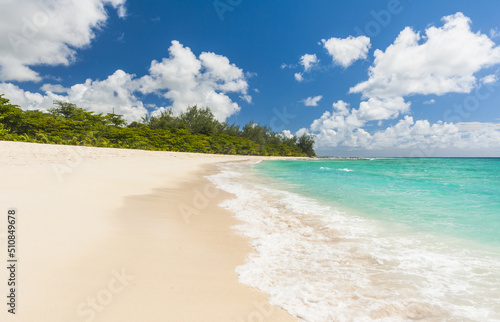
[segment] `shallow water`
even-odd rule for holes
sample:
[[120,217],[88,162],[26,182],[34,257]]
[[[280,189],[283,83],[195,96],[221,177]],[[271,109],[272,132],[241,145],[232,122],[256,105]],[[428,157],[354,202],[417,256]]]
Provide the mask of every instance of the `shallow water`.
[[257,163],[220,164],[222,172],[209,178],[220,187],[234,194],[234,198],[223,202],[222,206],[233,211],[242,222],[237,229],[252,239],[256,252],[250,255],[246,264],[236,268],[241,282],[256,287],[271,295],[272,303],[307,321],[399,321],[403,320],[500,321],[500,246],[498,224],[500,220],[500,161],[495,159],[361,159],[355,160],[273,161]]

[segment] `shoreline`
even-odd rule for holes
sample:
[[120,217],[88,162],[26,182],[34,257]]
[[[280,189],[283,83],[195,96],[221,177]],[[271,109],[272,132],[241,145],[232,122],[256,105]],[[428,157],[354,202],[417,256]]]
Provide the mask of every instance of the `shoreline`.
[[[306,321],[328,321],[342,318],[354,320],[386,319],[407,320],[423,319],[440,320],[493,320],[499,317],[499,298],[491,289],[491,285],[500,285],[500,254],[495,246],[494,226],[484,226],[485,221],[494,223],[495,208],[489,208],[487,200],[495,201],[493,192],[498,176],[490,161],[479,161],[472,166],[468,161],[437,162],[430,164],[424,159],[414,168],[400,167],[397,160],[360,164],[355,160],[342,163],[328,161],[316,164],[308,162],[288,163],[263,163],[249,172],[246,163],[222,164],[223,173],[212,177],[214,182],[224,190],[236,192],[236,198],[223,203],[224,207],[234,212],[243,223],[236,228],[245,235],[252,237],[257,253],[249,257],[247,262],[237,268],[241,282],[258,288],[271,296],[271,302]],[[470,185],[479,202],[468,200],[470,192],[462,188],[472,182],[477,184]],[[481,241],[473,236],[489,239],[490,246],[477,247]],[[472,224],[468,215],[477,215],[483,222]],[[446,168],[454,168],[453,176],[445,176]],[[480,211],[472,212],[473,206],[477,206]],[[452,224],[454,229],[443,229]]]
[[[237,222],[233,214],[217,205],[231,195],[218,189],[204,177],[216,171],[215,164],[219,162],[268,159],[264,157],[213,155],[48,145],[1,141],[0,145],[1,175],[4,183],[0,199],[4,208],[15,207],[19,215],[18,231],[19,285],[17,296],[18,306],[15,318],[7,312],[6,305],[0,314],[1,321],[138,321],[168,320],[243,321],[261,318],[274,321],[297,321],[283,309],[269,305],[267,295],[258,290],[239,283],[235,268],[244,263],[246,257],[252,250],[249,240],[232,229]],[[0,226],[0,237],[6,236],[6,223]],[[7,270],[2,270],[0,278],[7,282]],[[1,238],[1,244],[6,245],[6,238]]]

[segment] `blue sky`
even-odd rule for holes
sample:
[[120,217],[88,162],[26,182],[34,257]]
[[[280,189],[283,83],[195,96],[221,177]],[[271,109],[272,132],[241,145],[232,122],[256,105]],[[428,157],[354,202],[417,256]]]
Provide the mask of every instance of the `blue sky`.
[[314,1],[277,1],[272,3],[246,0],[186,1],[89,0],[82,3],[70,0],[21,1],[0,0],[2,23],[0,27],[0,92],[24,109],[48,109],[54,99],[67,100],[101,113],[116,111],[131,121],[167,108],[178,112],[194,104],[211,107],[219,119],[242,125],[252,120],[269,125],[284,135],[310,133],[316,136],[316,150],[323,155],[364,156],[500,156],[500,95],[498,77],[500,66],[500,23],[498,16],[500,5],[497,1]]

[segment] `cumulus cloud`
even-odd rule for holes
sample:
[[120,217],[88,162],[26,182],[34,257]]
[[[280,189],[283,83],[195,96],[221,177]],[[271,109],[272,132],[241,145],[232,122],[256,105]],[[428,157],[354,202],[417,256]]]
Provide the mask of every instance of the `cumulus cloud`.
[[470,28],[471,20],[460,12],[443,18],[444,25],[440,27],[430,27],[425,30],[425,38],[409,27],[405,28],[393,43],[384,51],[376,50],[374,54],[375,58],[373,66],[369,70],[369,79],[351,88],[350,93],[362,93],[364,97],[387,97],[406,96],[414,94],[432,94],[441,95],[452,92],[467,93],[476,85],[475,73],[484,68],[491,66],[500,62],[500,48],[493,43],[486,35],[472,32]]
[[68,91],[68,89],[63,86],[59,84],[52,84],[46,83],[48,84],[44,84],[41,88],[42,91],[47,92],[59,93],[63,93]]
[[500,133],[499,126],[491,123],[462,123],[456,124],[439,122],[432,124],[426,120],[415,120],[410,116],[406,116],[396,124],[387,128],[370,133],[363,129],[354,125],[349,126],[343,118],[341,122],[336,124],[324,122],[332,118],[326,116],[322,121],[316,120],[311,129],[315,131],[316,149],[325,150],[340,147],[356,148],[369,150],[398,149],[412,149],[420,151],[433,151],[437,149],[447,149],[451,148],[472,150],[500,148]]
[[147,111],[142,101],[137,98],[138,93],[155,95],[166,98],[172,102],[170,106],[158,108],[157,112],[168,108],[177,113],[184,111],[190,106],[197,104],[210,107],[216,118],[222,121],[240,110],[240,106],[229,97],[229,93],[239,94],[241,99],[251,103],[251,97],[248,93],[248,84],[242,70],[230,62],[228,58],[214,53],[204,52],[197,57],[192,52],[190,48],[184,46],[177,41],[173,41],[169,49],[169,57],[164,59],[160,62],[152,61],[148,75],[138,78],[134,75],[118,70],[103,81],[88,79],[83,84],[76,84],[68,88],[55,84],[45,84],[40,88],[46,94],[34,93],[23,90],[17,86],[9,83],[0,83],[0,91],[15,104],[27,109],[51,109],[53,100],[69,101],[78,105],[99,113],[111,113],[115,108],[115,113],[124,115],[128,121],[135,121],[146,115]]
[[497,82],[498,81],[498,77],[494,74],[490,74],[492,75],[488,75],[482,78],[481,78],[480,82],[483,84],[492,84]]
[[161,62],[153,61],[148,74],[138,81],[140,91],[145,94],[155,93],[172,101],[171,109],[175,112],[185,111],[189,105],[199,104],[211,107],[214,114],[218,119],[223,120],[239,111],[241,107],[229,98],[226,93],[240,93],[247,102],[251,101],[251,96],[247,94],[248,90],[248,84],[242,70],[235,65],[230,63],[229,59],[223,56],[208,52],[203,52],[198,58],[193,54],[190,48],[184,46],[177,41],[173,41],[169,49],[169,58],[164,58]]
[[[415,120],[406,113],[410,113],[411,102],[405,101],[405,97],[416,94],[428,94],[441,95],[454,92],[467,93],[477,86],[498,82],[495,74],[485,76],[478,81],[475,74],[484,69],[500,63],[500,47],[496,46],[487,35],[471,31],[471,20],[461,13],[443,17],[443,26],[426,28],[424,37],[408,27],[403,30],[392,44],[384,51],[376,50],[373,66],[369,67],[369,78],[350,89],[349,93],[361,93],[364,100],[357,107],[353,108],[343,101],[333,103],[332,110],[326,112],[312,123],[309,129],[316,137],[316,148],[323,150],[341,147],[372,150],[397,149],[450,149],[465,150],[500,148],[500,125],[493,123],[465,122],[459,123],[448,123],[440,121],[431,124],[428,120]],[[378,121],[378,127],[382,126],[384,120],[393,120],[404,116],[393,125],[386,128],[367,131],[365,127],[371,122]],[[423,103],[432,105],[436,101],[431,99]]]
[[349,113],[348,106],[349,108],[349,103],[347,103],[341,100],[338,101],[333,103],[332,106],[338,115],[346,115]]
[[369,38],[365,36],[361,36],[357,37],[350,36],[347,38],[337,38],[333,37],[327,40],[321,39],[324,47],[332,57],[334,63],[338,64],[346,68],[348,67],[357,60],[366,58],[370,47],[371,46]]
[[304,80],[303,75],[302,73],[295,73],[294,76],[295,80],[299,82],[302,82]]
[[[304,55],[300,57],[299,64],[304,68],[303,72],[298,72],[294,74],[294,77],[297,82],[303,82],[304,80],[304,74],[310,72],[313,67],[319,63],[319,59],[317,58],[316,54],[304,54]],[[283,64],[281,67],[282,69],[287,68],[295,68],[299,66],[295,65],[289,65]]]
[[134,75],[128,74],[122,70],[118,70],[104,80],[100,81],[88,79],[82,84],[73,85],[66,93],[66,97],[62,100],[67,100],[82,107],[86,107],[98,113],[111,113],[114,108],[115,113],[125,115],[128,120],[137,120],[146,115],[147,111],[142,102],[137,99],[133,94],[136,89],[136,85],[134,79]]
[[322,97],[320,94],[319,96],[311,97],[309,97],[301,101],[303,102],[305,106],[318,106],[318,102],[322,99]]
[[500,123],[495,123],[475,122],[460,122],[455,124],[457,125],[457,126],[460,130],[465,131],[479,130],[488,129],[500,130]]
[[367,101],[361,102],[358,110],[353,111],[360,120],[368,121],[379,120],[383,120],[392,119],[397,117],[401,114],[409,112],[411,103],[405,102],[402,97],[394,97],[396,98],[381,99],[371,98]]
[[426,120],[419,120],[415,122],[411,116],[406,116],[395,125],[374,133],[370,138],[369,146],[373,149],[379,149],[397,147],[401,149],[424,147],[443,148],[448,148],[460,140],[461,136],[457,127],[453,124],[440,122],[433,124]]
[[304,72],[306,72],[310,70],[313,66],[319,62],[318,58],[317,58],[316,54],[304,54],[300,59],[300,63],[304,68]]
[[[386,119],[386,110],[376,117],[371,114],[368,118],[363,111],[363,101],[358,108],[349,110],[349,105],[341,100],[333,104],[333,110],[325,112],[319,119],[314,120],[310,127],[310,131],[315,135],[315,147],[320,150],[325,150],[343,147],[370,150],[397,149],[413,149],[433,151],[433,149],[445,149],[450,148],[474,150],[479,149],[500,148],[500,124],[492,123],[469,122],[453,123],[439,122],[432,124],[427,120],[415,120],[410,116],[406,115],[394,125],[386,128],[369,132],[363,128],[369,121]],[[398,113],[409,108],[409,103],[395,101],[390,103],[395,107],[394,112],[389,118],[395,118]]]
[[119,16],[123,18],[126,14],[125,0],[92,0],[80,1],[58,0],[23,0],[6,3],[0,12],[0,20],[2,24],[0,31],[0,81],[40,81],[43,77],[30,67],[40,65],[69,65],[76,58],[76,49],[82,48],[90,44],[95,35],[95,31],[102,27],[108,17],[106,7],[110,6],[116,9]]
[[298,137],[299,137],[305,134],[310,134],[309,130],[305,128],[302,128],[298,130],[295,135]]
[[371,147],[378,149],[396,147],[401,148],[426,149],[444,149],[451,148],[472,150],[496,148],[500,147],[500,132],[497,126],[487,123],[472,122],[468,123],[460,123],[456,124],[439,122],[432,124],[426,120],[422,120],[414,121],[412,117],[407,116],[396,124],[396,125],[375,133],[372,137]]
[[46,95],[43,95],[39,93],[34,93],[29,91],[25,91],[16,85],[9,83],[0,83],[0,93],[5,95],[13,104],[19,105],[22,109],[27,110],[32,110],[37,109],[46,110],[53,107],[53,100],[58,100],[59,96],[51,92]]
[[127,120],[131,121],[140,119],[148,113],[142,102],[137,99],[133,94],[136,89],[136,85],[133,79],[134,75],[128,74],[121,70],[118,70],[103,81],[98,81],[87,79],[85,83],[73,85],[69,88],[65,88],[59,85],[46,84],[41,88],[46,94],[33,93],[23,90],[17,86],[9,83],[0,83],[0,93],[4,93],[6,97],[10,99],[12,103],[19,105],[24,109],[34,109],[47,110],[54,107],[52,102],[55,100],[67,101],[88,109],[98,113],[112,113],[114,108],[115,113],[124,115]]
[[[402,113],[409,111],[410,103],[406,102],[401,98],[396,98],[387,100],[371,99],[361,102],[358,108],[353,108],[349,110],[349,104],[341,100],[332,104],[332,112],[327,111],[318,119],[314,120],[310,127],[311,131],[317,135],[317,145],[320,147],[335,147],[339,145],[346,146],[367,148],[368,140],[370,136],[362,127],[369,121],[377,121],[396,118]],[[361,144],[362,141],[367,144]]]

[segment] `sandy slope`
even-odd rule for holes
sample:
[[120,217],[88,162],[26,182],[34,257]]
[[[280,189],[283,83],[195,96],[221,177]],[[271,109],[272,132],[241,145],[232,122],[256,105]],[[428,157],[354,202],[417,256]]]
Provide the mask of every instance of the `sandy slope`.
[[232,214],[216,206],[224,198],[230,197],[214,187],[204,176],[216,170],[213,163],[250,158],[240,157],[63,146],[8,142],[0,142],[0,219],[0,259],[4,268],[0,270],[0,294],[8,294],[7,245],[7,210],[12,207],[18,209],[16,226],[18,261],[16,265],[17,301],[16,315],[8,314],[6,303],[0,310],[0,321],[271,321],[295,320],[284,311],[268,304],[266,295],[237,282],[236,266],[242,264],[250,248],[247,241],[229,228],[236,222]]

